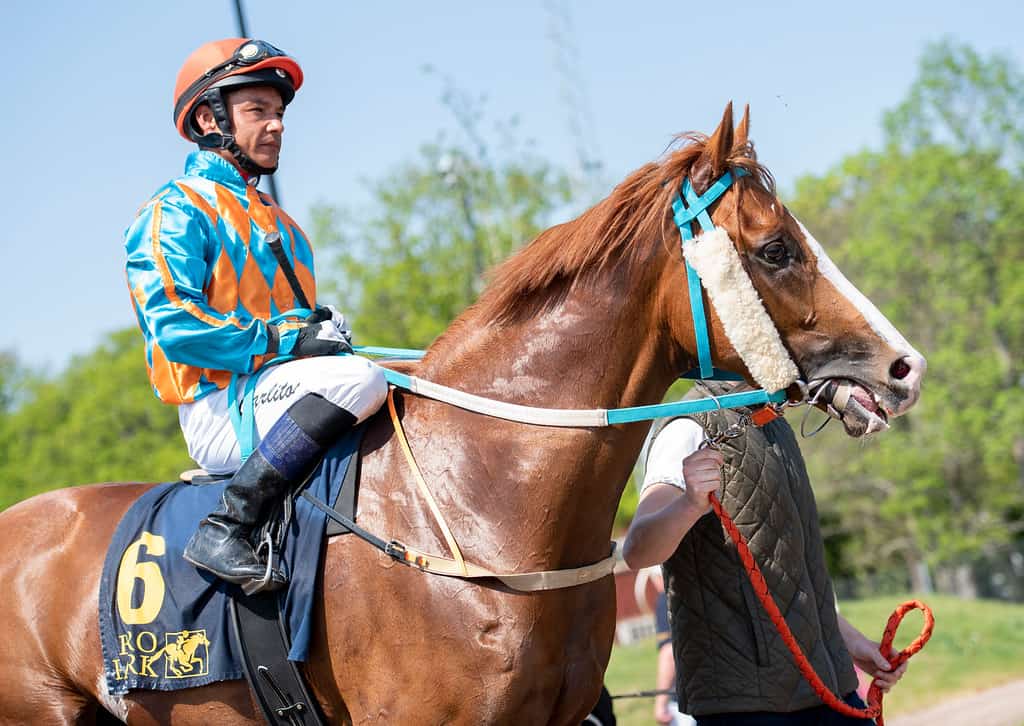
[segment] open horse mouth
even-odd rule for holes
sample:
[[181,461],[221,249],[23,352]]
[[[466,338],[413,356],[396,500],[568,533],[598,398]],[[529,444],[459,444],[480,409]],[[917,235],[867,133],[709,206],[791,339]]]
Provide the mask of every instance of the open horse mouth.
[[865,385],[851,379],[838,378],[818,381],[811,384],[811,403],[842,422],[847,433],[852,437],[859,437],[889,429],[889,413],[880,396],[872,391]]

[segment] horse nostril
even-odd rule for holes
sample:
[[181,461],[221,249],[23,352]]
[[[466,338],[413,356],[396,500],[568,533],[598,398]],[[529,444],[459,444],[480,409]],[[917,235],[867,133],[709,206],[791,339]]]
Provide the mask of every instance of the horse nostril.
[[889,370],[890,374],[894,379],[901,380],[907,377],[912,370],[910,365],[905,358],[900,358],[891,365]]

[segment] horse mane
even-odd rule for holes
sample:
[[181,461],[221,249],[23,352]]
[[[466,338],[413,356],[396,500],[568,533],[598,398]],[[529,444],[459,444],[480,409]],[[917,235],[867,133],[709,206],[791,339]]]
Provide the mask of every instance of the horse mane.
[[[707,147],[709,136],[700,133],[690,132],[677,135],[670,144],[668,153],[661,159],[642,166],[617,185],[607,197],[574,219],[547,229],[521,250],[493,270],[491,282],[472,309],[477,320],[502,324],[531,315],[553,304],[584,276],[600,272],[612,265],[641,263],[653,254],[655,244],[665,245],[667,224],[671,217],[671,205],[682,183]],[[729,168],[744,168],[757,183],[774,193],[774,181],[769,171],[757,162],[752,143],[745,141],[733,148],[727,160]],[[694,181],[697,193],[705,191]]]

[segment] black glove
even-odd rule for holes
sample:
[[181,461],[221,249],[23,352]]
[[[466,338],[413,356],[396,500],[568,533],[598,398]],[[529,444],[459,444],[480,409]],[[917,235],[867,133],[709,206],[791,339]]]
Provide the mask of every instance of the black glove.
[[312,324],[326,322],[331,322],[334,326],[346,340],[350,345],[352,342],[352,332],[349,328],[345,316],[341,313],[332,305],[317,305],[314,311],[309,314],[305,319],[305,323]]
[[317,305],[314,311],[309,314],[305,319],[306,323],[312,324],[324,322],[332,319],[334,315],[334,311],[331,307],[325,306]]
[[296,357],[325,356],[352,352],[352,347],[348,341],[331,321],[327,320],[319,323],[308,323],[299,329],[295,342],[290,351],[282,351]]

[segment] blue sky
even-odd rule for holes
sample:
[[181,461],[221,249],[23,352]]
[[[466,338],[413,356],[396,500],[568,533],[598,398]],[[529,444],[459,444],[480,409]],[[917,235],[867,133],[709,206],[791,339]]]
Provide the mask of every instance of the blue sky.
[[[465,90],[486,96],[490,119],[519,115],[523,136],[536,141],[536,152],[567,168],[575,164],[574,143],[551,35],[553,7],[569,8],[577,72],[591,111],[591,137],[611,183],[660,153],[675,132],[712,129],[728,100],[751,104],[753,136],[761,159],[774,171],[784,194],[800,174],[822,172],[845,155],[878,142],[880,114],[900,100],[913,78],[924,44],[948,35],[984,52],[1003,51],[1024,65],[1020,28],[1024,26],[1024,3],[911,1],[724,3],[574,1],[367,3],[246,1],[250,33],[292,52],[305,68],[306,84],[289,110],[279,182],[285,208],[302,224],[308,224],[311,205],[319,201],[358,207],[367,203],[366,181],[380,176],[455,124],[440,100],[442,81],[422,70],[429,63]],[[8,316],[0,334],[0,350],[13,351],[26,363],[59,371],[74,353],[88,352],[106,332],[135,324],[124,280],[122,234],[138,206],[179,170],[190,147],[175,133],[171,119],[173,84],[181,61],[203,41],[235,35],[233,0],[80,3],[39,1],[15,3],[5,11],[5,41],[0,46],[0,80],[9,97],[0,121],[4,164],[0,193],[6,212],[0,235],[1,297]]]

